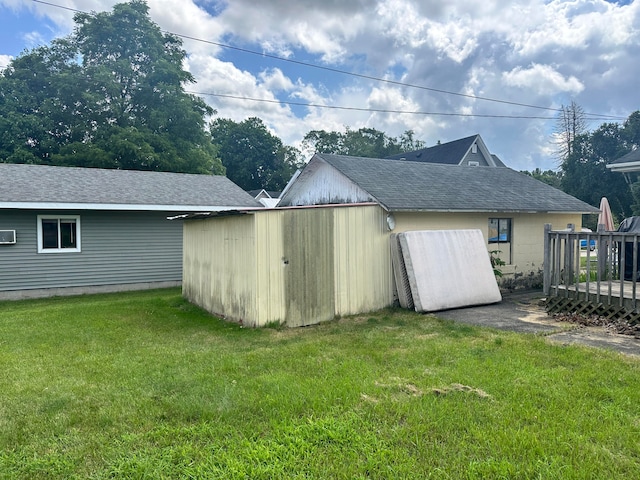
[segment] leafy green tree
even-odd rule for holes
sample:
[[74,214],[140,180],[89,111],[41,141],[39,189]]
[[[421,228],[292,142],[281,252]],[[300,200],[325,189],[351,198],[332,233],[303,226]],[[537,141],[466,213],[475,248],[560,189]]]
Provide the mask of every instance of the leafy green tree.
[[144,0],[132,0],[114,6],[113,11],[94,14],[78,13],[74,18],[76,25],[71,35],[18,56],[0,75],[0,161],[20,163],[37,163],[199,173],[225,173],[205,124],[205,119],[215,112],[201,99],[185,92],[184,85],[195,80],[182,66],[186,53],[177,37],[164,33],[148,16],[148,6]]
[[640,111],[635,111],[630,115],[624,123],[623,128],[623,137],[627,147],[629,151],[635,148],[640,148]]
[[211,123],[210,130],[213,141],[219,150],[228,178],[241,187],[246,190],[262,189],[278,191],[283,189],[297,169],[303,165],[300,159],[300,152],[293,147],[285,146],[279,138],[270,133],[261,119],[252,117],[238,123],[230,119],[217,119]]
[[605,165],[628,152],[628,148],[623,137],[623,128],[617,123],[605,123],[595,131],[578,135],[573,143],[571,152],[562,164],[562,190],[594,206],[598,206],[602,197],[607,196],[613,212],[619,219],[631,215],[631,206],[633,201],[630,189],[622,174],[611,172]]
[[562,173],[552,170],[548,170],[542,171],[539,167],[530,172],[528,171],[523,171],[521,172],[547,184],[556,188],[561,189]]
[[372,128],[361,128],[357,130],[353,130],[348,127],[344,133],[332,131],[314,130],[306,134],[303,140],[303,146],[315,153],[324,153],[376,158],[384,158],[395,154],[424,148],[424,142],[414,139],[414,132],[410,130],[403,133],[399,138],[387,136],[385,133]]

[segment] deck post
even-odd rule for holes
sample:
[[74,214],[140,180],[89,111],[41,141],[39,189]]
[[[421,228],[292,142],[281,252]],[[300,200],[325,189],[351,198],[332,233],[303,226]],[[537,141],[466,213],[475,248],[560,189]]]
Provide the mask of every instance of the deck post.
[[599,280],[604,277],[606,270],[606,260],[608,256],[609,247],[609,243],[605,239],[604,235],[605,231],[605,224],[598,224],[597,231],[598,235],[597,256],[597,275]]
[[567,231],[570,232],[566,234],[565,242],[564,261],[564,265],[565,277],[563,283],[566,286],[565,291],[567,297],[569,293],[569,287],[574,281],[573,275],[580,273],[574,267],[575,252],[574,237],[569,234],[575,232],[575,224],[567,224]]
[[552,224],[544,224],[544,242],[543,273],[543,295],[548,296],[550,292],[551,280],[551,250],[550,233],[552,228]]

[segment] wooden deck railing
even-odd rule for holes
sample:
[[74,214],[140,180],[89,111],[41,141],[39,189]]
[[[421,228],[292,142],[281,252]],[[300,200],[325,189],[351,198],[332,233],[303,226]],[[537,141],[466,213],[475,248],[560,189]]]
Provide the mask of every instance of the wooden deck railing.
[[[589,232],[575,231],[574,225],[568,225],[567,229],[554,231],[549,224],[545,225],[544,250],[543,290],[548,299],[554,299],[550,303],[558,305],[558,309],[580,308],[583,313],[604,314],[608,316],[637,313],[639,306],[637,302],[640,252],[638,247],[640,240],[640,234],[604,231],[603,226],[599,226],[598,232]],[[572,301],[558,301],[562,298]]]

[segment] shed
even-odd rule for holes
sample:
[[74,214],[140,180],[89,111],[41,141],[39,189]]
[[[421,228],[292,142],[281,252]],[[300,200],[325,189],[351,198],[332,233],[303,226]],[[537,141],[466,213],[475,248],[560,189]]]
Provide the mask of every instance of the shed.
[[262,326],[272,323],[296,326],[313,324],[340,316],[376,310],[393,304],[393,285],[385,210],[375,203],[362,205],[272,209],[259,211],[189,215],[184,224],[184,254],[183,295],[190,301],[213,313],[249,326]]

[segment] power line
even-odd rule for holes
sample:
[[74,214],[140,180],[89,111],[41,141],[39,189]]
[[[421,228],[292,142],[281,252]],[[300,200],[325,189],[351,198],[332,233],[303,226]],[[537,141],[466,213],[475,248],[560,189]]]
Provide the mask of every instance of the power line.
[[[416,115],[431,116],[446,116],[465,117],[488,118],[521,119],[530,119],[555,120],[555,117],[543,116],[513,115],[485,114],[472,114],[458,113],[436,112],[399,110],[340,106],[278,100],[264,99],[228,94],[221,94],[206,92],[202,92],[186,91],[186,93],[202,96],[209,96],[248,101],[283,105],[299,106],[311,108],[316,108],[377,113],[390,113]],[[606,118],[595,117],[589,120],[606,120]]]
[[77,13],[87,13],[87,12],[69,7],[64,6],[40,0],[31,0],[35,3],[38,3],[58,8],[65,10],[70,11]]
[[[264,57],[283,62],[355,77],[398,86],[417,89],[437,93],[490,102],[556,112],[562,112],[562,108],[555,108],[510,101],[449,91],[426,86],[413,84],[362,74],[288,58],[235,46],[178,33],[163,30],[163,32],[177,37],[257,56]],[[584,116],[592,117],[588,120],[624,120],[624,117],[584,112]],[[78,13],[88,13],[84,11],[40,0],[31,0],[34,2]],[[484,115],[493,118],[535,118],[554,119],[547,117],[525,116],[502,116]],[[463,114],[447,114],[443,113],[437,115],[450,115],[455,116]],[[483,115],[470,115],[467,116],[483,116]],[[339,107],[344,110],[348,107]]]
[[186,93],[203,96],[208,96],[249,101],[258,102],[315,108],[355,111],[359,111],[377,113],[391,113],[430,116],[448,116],[469,117],[492,118],[525,119],[533,119],[554,120],[556,117],[540,116],[506,115],[484,114],[472,114],[454,113],[398,110],[356,107],[339,106],[287,101],[254,98],[228,94],[221,94],[202,92],[187,91]]

